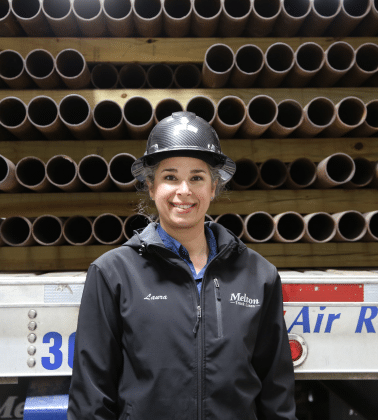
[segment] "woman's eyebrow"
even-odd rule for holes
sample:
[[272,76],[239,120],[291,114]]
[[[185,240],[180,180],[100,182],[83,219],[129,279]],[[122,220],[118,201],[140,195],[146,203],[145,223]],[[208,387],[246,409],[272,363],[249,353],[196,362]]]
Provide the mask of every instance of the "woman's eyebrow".
[[[178,170],[174,168],[167,168],[162,170],[162,173],[166,171],[169,172],[176,172],[177,174]],[[189,172],[193,173],[206,173],[206,171],[202,169],[194,169]]]

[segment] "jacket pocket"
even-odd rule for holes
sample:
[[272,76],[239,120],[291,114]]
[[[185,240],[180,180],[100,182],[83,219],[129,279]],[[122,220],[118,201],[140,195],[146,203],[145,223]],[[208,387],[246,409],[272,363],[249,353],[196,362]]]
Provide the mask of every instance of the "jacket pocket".
[[221,301],[220,288],[219,283],[217,278],[214,278],[214,284],[215,300],[216,308],[217,322],[218,334],[218,338],[222,338],[223,336],[222,312],[221,305]]

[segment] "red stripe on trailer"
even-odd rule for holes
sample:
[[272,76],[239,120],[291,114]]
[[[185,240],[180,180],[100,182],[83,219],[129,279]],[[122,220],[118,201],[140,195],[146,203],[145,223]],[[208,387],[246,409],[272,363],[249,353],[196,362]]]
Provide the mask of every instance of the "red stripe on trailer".
[[282,284],[283,300],[285,302],[364,302],[364,289],[362,284]]

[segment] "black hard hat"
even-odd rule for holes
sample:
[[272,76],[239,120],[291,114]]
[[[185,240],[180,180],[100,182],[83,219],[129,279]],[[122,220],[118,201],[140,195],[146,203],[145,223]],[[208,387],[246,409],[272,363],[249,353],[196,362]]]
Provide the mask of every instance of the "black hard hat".
[[143,156],[135,161],[131,167],[131,171],[134,177],[140,181],[145,181],[145,177],[142,174],[143,167],[151,166],[169,157],[180,156],[185,156],[197,158],[203,160],[213,167],[215,167],[219,170],[222,180],[226,182],[230,180],[235,172],[236,166],[234,162],[221,152],[220,142],[217,134],[210,124],[200,117],[191,112],[181,111],[183,112],[176,112],[160,121],[153,129],[148,137],[146,150]]

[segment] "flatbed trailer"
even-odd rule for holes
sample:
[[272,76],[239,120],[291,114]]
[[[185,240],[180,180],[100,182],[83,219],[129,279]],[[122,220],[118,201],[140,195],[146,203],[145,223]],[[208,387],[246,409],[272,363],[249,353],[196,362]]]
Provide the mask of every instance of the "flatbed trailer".
[[[282,282],[285,318],[291,347],[296,380],[318,380],[333,383],[337,380],[374,380],[369,383],[374,384],[378,374],[378,270],[328,270],[279,270]],[[69,385],[73,362],[75,334],[81,298],[87,272],[59,272],[61,273],[0,274],[0,332],[2,339],[0,350],[0,384],[15,383],[20,378],[29,378],[29,389],[25,404],[24,419],[64,419],[66,415]],[[376,397],[372,396],[370,405],[374,407]]]

